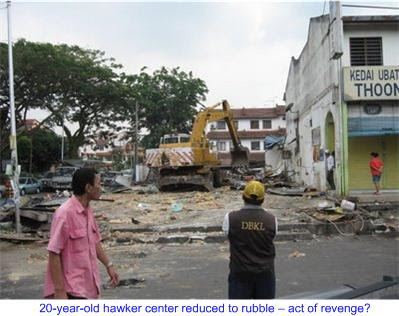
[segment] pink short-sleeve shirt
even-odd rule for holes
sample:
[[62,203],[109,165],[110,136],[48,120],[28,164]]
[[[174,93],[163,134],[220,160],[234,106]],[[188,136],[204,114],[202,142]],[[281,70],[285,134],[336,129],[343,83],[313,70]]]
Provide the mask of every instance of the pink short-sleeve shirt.
[[[72,196],[56,211],[53,217],[50,234],[50,239],[47,250],[60,255],[65,287],[66,292],[74,296],[87,298],[91,299],[98,298],[100,294],[100,277],[97,259],[96,245],[100,242],[101,238],[98,227],[90,207],[84,208],[76,197]],[[44,297],[48,297],[54,294],[54,285],[48,264],[47,268],[44,289]]]

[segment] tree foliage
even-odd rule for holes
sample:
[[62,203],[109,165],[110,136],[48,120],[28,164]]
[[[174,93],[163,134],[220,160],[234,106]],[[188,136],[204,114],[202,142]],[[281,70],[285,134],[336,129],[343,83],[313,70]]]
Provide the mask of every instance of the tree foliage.
[[[114,58],[107,58],[104,52],[63,44],[59,45],[31,42],[21,39],[14,44],[14,73],[15,101],[17,125],[26,119],[27,111],[33,109],[45,109],[50,115],[40,123],[46,127],[61,126],[64,120],[64,130],[68,145],[67,158],[76,158],[80,147],[92,136],[96,138],[106,134],[110,137],[120,130],[122,122],[129,122],[127,137],[134,139],[136,104],[139,109],[139,128],[146,128],[150,133],[143,138],[142,143],[146,148],[157,146],[162,135],[174,132],[187,132],[191,130],[192,120],[197,112],[196,107],[204,99],[208,90],[204,81],[194,77],[191,72],[186,73],[178,68],[168,69],[164,67],[151,73],[147,72],[145,67],[137,74],[132,75],[121,72],[122,65],[116,64]],[[9,113],[8,53],[6,44],[0,42],[0,157],[9,146],[8,142],[10,126]],[[21,138],[21,147],[27,147],[26,139]],[[53,151],[55,158],[60,156]],[[38,165],[38,170],[45,166]],[[43,159],[47,160],[47,153]],[[73,129],[69,129],[72,123]]]
[[32,172],[40,172],[48,170],[51,166],[53,164],[60,159],[61,153],[61,138],[52,131],[45,128],[36,128],[29,132],[25,132],[19,135],[17,144],[19,163],[23,166],[23,170],[29,170],[30,159],[32,158]]
[[149,75],[144,67],[139,74],[135,75],[125,76],[124,81],[128,87],[129,95],[129,101],[125,104],[131,129],[131,134],[134,135],[135,117],[135,107],[138,106],[139,111],[139,128],[146,128],[149,133],[142,140],[141,145],[147,148],[159,146],[159,138],[165,134],[177,132],[187,133],[191,131],[192,121],[197,112],[196,107],[200,102],[205,100],[205,95],[208,91],[204,81],[193,76],[192,72],[186,73],[178,68],[168,69],[163,67]]
[[[50,126],[62,126],[62,120],[73,124],[77,131],[73,131],[65,124],[64,129],[69,145],[69,158],[76,158],[79,146],[84,144],[86,134],[100,128],[115,126],[113,116],[116,108],[122,105],[124,101],[122,85],[117,72],[121,67],[111,58],[106,58],[104,52],[97,50],[84,49],[77,46],[55,45],[48,43],[33,43],[24,40],[20,40],[14,44],[15,92],[15,101],[18,118],[21,120],[28,109],[37,108],[48,110],[50,115],[44,122]],[[0,76],[2,88],[0,97],[3,104],[8,104],[8,85],[5,79],[7,64],[5,51],[8,45],[2,44]],[[1,126],[7,126],[7,118]],[[5,106],[1,105],[3,115]]]

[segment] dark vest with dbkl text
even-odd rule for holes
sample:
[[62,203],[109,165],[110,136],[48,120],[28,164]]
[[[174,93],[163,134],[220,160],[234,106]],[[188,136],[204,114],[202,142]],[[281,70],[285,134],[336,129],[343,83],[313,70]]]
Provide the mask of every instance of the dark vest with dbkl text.
[[260,207],[254,206],[252,209],[251,206],[247,206],[239,211],[230,212],[229,217],[229,231],[228,236],[230,243],[230,272],[239,276],[263,275],[267,276],[274,273],[274,265],[275,249],[273,241],[276,234],[276,226],[275,217]]

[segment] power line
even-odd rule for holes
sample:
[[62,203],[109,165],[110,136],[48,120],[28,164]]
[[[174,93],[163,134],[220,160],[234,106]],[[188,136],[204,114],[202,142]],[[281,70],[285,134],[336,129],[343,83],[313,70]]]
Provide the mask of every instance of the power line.
[[377,6],[361,5],[344,4],[342,4],[342,7],[350,7],[363,8],[380,9],[386,9],[395,10],[399,10],[399,7],[393,7]]

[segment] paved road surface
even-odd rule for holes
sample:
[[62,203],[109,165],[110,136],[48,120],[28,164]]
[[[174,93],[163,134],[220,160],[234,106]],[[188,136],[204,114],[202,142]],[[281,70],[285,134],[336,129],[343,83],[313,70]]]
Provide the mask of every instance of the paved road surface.
[[[146,280],[131,287],[119,287],[115,289],[106,289],[103,293],[103,298],[128,299],[218,299],[227,298],[228,243],[218,244],[156,245],[119,246],[108,249],[123,279],[133,278]],[[331,238],[323,237],[316,240],[278,243],[276,263],[277,283],[277,297],[285,296],[307,291],[332,289],[347,284],[361,286],[380,281],[383,275],[399,276],[399,239],[367,236],[353,237],[342,237],[336,236]],[[0,298],[40,298],[46,264],[46,253],[44,245],[12,245],[1,242]],[[295,251],[301,254],[297,257],[288,257]],[[102,269],[103,280],[105,280],[105,273]]]

